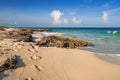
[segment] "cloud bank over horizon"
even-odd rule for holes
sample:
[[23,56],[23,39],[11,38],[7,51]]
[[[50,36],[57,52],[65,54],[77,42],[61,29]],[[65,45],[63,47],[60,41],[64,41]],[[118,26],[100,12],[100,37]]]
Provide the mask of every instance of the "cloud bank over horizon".
[[13,26],[66,26],[70,27],[68,26],[88,27],[93,26],[98,27],[103,26],[120,26],[120,5],[120,0],[70,0],[68,4],[67,2],[69,1],[65,0],[51,0],[53,1],[47,0],[17,0],[19,1],[14,0],[8,1],[10,0],[1,0],[0,5],[0,25]]
[[[52,12],[50,14],[53,19],[53,23],[52,23],[53,25],[60,25],[60,24],[67,25],[69,24],[70,18],[69,21],[68,20],[67,18],[62,18],[63,15],[67,15],[61,11],[59,10],[52,10]],[[76,17],[72,17],[72,19],[71,19],[72,22],[71,22],[73,25],[78,25],[78,24],[81,24],[81,20],[79,18],[76,18]],[[68,14],[67,14],[68,15]]]

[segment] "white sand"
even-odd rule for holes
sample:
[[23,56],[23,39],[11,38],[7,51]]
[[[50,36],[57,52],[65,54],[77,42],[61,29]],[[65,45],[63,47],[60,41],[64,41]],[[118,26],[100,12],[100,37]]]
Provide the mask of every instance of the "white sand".
[[80,50],[71,49],[71,50],[66,49],[50,48],[40,48],[41,57],[42,57],[41,65],[42,65],[46,68],[42,71],[41,72],[41,76],[42,80],[120,80],[120,66],[109,63],[99,59],[94,55],[93,56],[92,52]]
[[[2,42],[1,40],[1,45],[5,48],[6,45],[6,48],[17,49],[9,52],[11,52],[11,54],[15,54],[20,57],[18,59],[18,65],[17,63],[18,68],[11,70],[7,70],[1,73],[0,74],[0,80],[25,80],[25,78],[27,78],[35,80],[120,80],[120,66],[110,63],[104,61],[98,58],[91,52],[82,50],[72,49],[50,48],[40,48],[31,43],[12,43],[8,45],[8,42],[7,45],[5,43],[9,41]],[[42,57],[42,59],[41,59],[38,57]],[[34,46],[34,50],[33,48],[32,46]],[[2,44],[3,43],[5,44]],[[10,46],[11,45],[13,46]]]

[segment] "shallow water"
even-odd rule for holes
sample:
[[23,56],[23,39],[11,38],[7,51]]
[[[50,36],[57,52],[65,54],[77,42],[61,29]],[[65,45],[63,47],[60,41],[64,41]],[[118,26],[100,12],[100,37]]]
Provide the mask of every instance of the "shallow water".
[[120,28],[46,28],[55,32],[57,32],[61,34],[63,34],[67,36],[74,37],[79,39],[89,41],[87,42],[91,42],[96,45],[94,46],[96,47],[92,48],[88,47],[90,48],[84,48],[84,49],[93,51],[97,52],[108,53],[120,54]]

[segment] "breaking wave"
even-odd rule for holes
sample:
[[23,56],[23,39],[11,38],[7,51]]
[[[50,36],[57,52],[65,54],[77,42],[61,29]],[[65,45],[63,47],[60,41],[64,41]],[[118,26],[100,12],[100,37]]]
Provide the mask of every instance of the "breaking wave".
[[53,35],[60,36],[64,35],[64,33],[54,32],[33,32],[39,34],[40,34],[44,37],[51,36]]
[[118,31],[107,31],[108,34],[118,34]]

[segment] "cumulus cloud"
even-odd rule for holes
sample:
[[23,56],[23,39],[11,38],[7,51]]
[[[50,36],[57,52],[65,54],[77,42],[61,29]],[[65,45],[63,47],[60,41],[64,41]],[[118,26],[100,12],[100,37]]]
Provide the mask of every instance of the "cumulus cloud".
[[107,23],[108,21],[108,13],[105,11],[104,10],[102,17],[104,23]]
[[73,17],[72,22],[75,24],[81,24],[81,20],[76,18],[77,17]]
[[68,24],[68,19],[66,18],[64,18],[63,21],[64,24]]
[[59,10],[53,10],[50,14],[53,18],[53,25],[61,24],[61,19],[60,18],[62,17],[63,13]]
[[102,19],[104,23],[107,23],[109,20],[110,16],[116,15],[115,14],[120,12],[120,7],[117,8],[109,10],[103,12]]

